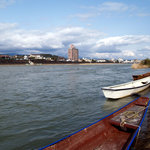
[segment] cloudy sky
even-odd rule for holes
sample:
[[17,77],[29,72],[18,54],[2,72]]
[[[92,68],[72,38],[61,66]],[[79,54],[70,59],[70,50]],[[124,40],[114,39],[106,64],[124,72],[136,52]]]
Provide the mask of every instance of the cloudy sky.
[[150,53],[150,0],[108,0],[58,0],[0,0],[0,54],[30,54],[49,53],[67,57],[67,52],[69,45],[73,43],[79,50],[80,57],[99,58],[110,58],[139,59],[148,58]]

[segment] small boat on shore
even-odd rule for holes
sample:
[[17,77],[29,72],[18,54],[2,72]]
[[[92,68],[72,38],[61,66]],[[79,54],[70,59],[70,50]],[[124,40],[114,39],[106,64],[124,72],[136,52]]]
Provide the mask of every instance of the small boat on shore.
[[122,84],[106,87],[103,87],[102,90],[104,94],[105,97],[108,98],[113,99],[117,99],[122,98],[127,96],[132,95],[144,90],[150,86],[150,76],[148,77],[147,77],[137,80],[129,82]]
[[123,107],[114,112],[107,116],[88,126],[70,135],[51,144],[40,149],[41,150],[80,150],[110,150],[108,149],[115,150],[119,150],[124,149],[128,150],[134,142],[137,135],[140,130],[141,126],[146,114],[149,104],[150,103],[149,98],[145,97],[141,97],[134,100]]
[[150,72],[147,73],[139,75],[133,75],[133,80],[137,80],[150,76]]

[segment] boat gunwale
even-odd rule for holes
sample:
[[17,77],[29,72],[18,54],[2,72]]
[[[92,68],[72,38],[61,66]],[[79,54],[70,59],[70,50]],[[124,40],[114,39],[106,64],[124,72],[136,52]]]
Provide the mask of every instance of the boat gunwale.
[[134,140],[141,128],[143,122],[145,118],[146,114],[148,110],[148,108],[150,104],[150,99],[149,101],[146,108],[144,112],[144,114],[140,123],[137,129],[134,134],[132,139],[128,145],[127,148],[127,150],[129,150]]
[[150,76],[150,72],[147,72],[147,73],[136,75],[132,75],[134,81],[142,79]]
[[[150,82],[148,82],[148,83],[141,86],[134,87],[130,88],[126,88],[114,89],[110,87],[105,87],[101,88],[102,90],[113,91],[117,91],[130,90],[144,87],[150,84]],[[129,82],[128,81],[128,83],[129,83]]]
[[[135,82],[139,83],[137,82],[142,82],[144,80],[150,78],[150,76],[147,77],[133,81],[123,83],[110,86],[100,88],[103,90],[104,89],[112,89],[118,87],[127,85],[137,83]],[[146,83],[149,84],[150,82]],[[116,89],[114,89],[114,90],[118,90]],[[126,89],[128,89],[127,87]],[[139,86],[138,85],[138,87],[139,87]],[[119,90],[119,87],[118,89]],[[121,88],[120,87],[120,89],[121,89]],[[123,88],[122,87],[122,89],[123,89]]]
[[[136,98],[132,101],[122,107],[107,115],[98,120],[93,123],[89,124],[88,126],[84,127],[77,131],[73,132],[73,133],[62,138],[46,146],[39,149],[40,150],[42,150],[51,146],[64,140],[72,136],[73,135],[74,135],[79,132],[97,123],[108,117],[112,115],[118,111],[119,111],[133,102],[140,98],[141,97],[138,97]],[[144,120],[143,117],[145,117],[143,114],[142,121]],[[134,131],[136,131],[140,128],[138,128]],[[134,139],[136,137],[135,135]]]

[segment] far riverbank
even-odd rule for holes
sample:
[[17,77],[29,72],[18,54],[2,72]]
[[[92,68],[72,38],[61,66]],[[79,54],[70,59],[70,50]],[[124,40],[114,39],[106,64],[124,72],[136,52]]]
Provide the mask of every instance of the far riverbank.
[[86,65],[84,66],[88,65],[92,65],[90,66],[95,65],[124,65],[121,63],[53,63],[49,64],[31,64],[33,65],[27,64],[0,64],[0,66],[45,66],[48,65],[46,66],[51,65]]

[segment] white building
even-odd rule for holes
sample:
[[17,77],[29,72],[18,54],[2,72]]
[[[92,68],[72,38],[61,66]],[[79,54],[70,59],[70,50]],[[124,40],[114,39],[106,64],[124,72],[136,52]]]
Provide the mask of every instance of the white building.
[[105,63],[107,61],[104,59],[99,59],[101,60],[97,60],[97,62],[101,63]]
[[24,60],[28,60],[28,56],[26,55],[24,55]]
[[30,54],[29,58],[40,59],[44,59],[43,56],[42,56],[39,54]]
[[118,61],[120,63],[124,62],[125,61],[121,58],[119,58]]
[[86,62],[92,62],[92,60],[87,58],[82,58],[82,60],[84,60]]

